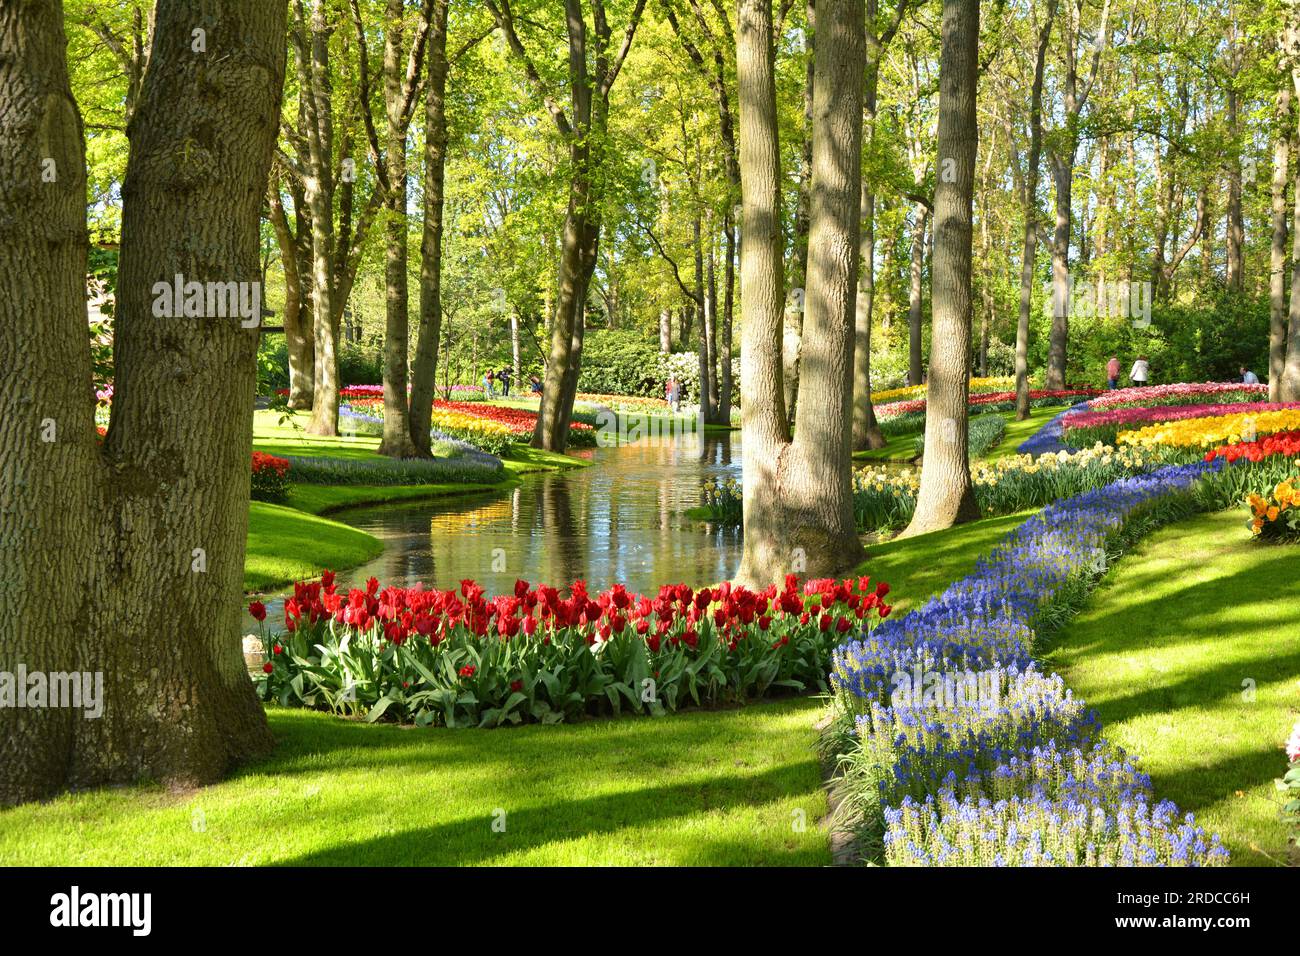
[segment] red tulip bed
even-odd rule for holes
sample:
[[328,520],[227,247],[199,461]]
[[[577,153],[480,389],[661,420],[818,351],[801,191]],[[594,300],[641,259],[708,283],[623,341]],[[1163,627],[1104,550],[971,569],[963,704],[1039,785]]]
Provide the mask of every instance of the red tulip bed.
[[[659,715],[685,707],[730,704],[767,695],[826,689],[832,650],[850,635],[864,635],[890,612],[887,583],[872,585],[869,578],[811,580],[800,587],[794,575],[759,592],[728,584],[695,590],[683,584],[663,586],[655,597],[640,596],[618,584],[592,597],[580,579],[564,590],[517,581],[513,593],[488,597],[481,586],[466,579],[457,590],[384,587],[371,577],[366,588],[340,592],[328,571],[319,582],[298,582],[284,608],[284,631],[262,636],[266,659],[257,685],[264,700],[422,726],[489,727],[527,722],[554,723],[624,713]],[[262,622],[266,607],[255,601],[249,611]]]
[[261,452],[253,451],[251,461],[251,498],[256,501],[277,502],[285,500],[289,489],[288,475],[291,463],[286,459]]

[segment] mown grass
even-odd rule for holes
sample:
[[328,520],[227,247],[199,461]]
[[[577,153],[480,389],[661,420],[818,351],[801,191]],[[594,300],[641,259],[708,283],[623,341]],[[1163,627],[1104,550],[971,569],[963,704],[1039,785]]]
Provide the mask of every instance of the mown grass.
[[[1004,412],[988,413],[1000,415],[1007,423],[1005,434],[996,445],[982,455],[976,456],[977,460],[991,461],[1004,457],[1017,454],[1018,446],[1064,409],[1060,406],[1031,409],[1030,417],[1022,422],[1016,422],[1014,412]],[[853,457],[856,462],[873,462],[892,461],[911,462],[917,458],[916,441],[924,432],[917,430],[890,437],[883,448],[854,453]]]
[[890,583],[891,592],[887,600],[894,608],[893,615],[900,615],[919,606],[953,582],[973,572],[976,562],[985,555],[1009,532],[1025,521],[1033,512],[990,518],[915,537],[868,545],[867,558],[857,569],[856,573],[869,575],[874,580]]
[[1251,541],[1240,509],[1190,518],[1153,534],[1123,558],[1105,578],[1083,611],[1054,641],[1048,662],[1084,700],[1099,710],[1107,737],[1139,756],[1159,798],[1172,800],[1184,811],[1194,812],[1200,824],[1220,833],[1239,866],[1287,862],[1286,829],[1278,820],[1279,802],[1272,783],[1286,768],[1283,744],[1300,710],[1300,546],[1267,546]]
[[823,865],[830,862],[827,834],[817,823],[828,811],[814,748],[819,701],[798,699],[750,705],[741,709],[490,731],[416,730],[349,722],[318,713],[272,709],[268,717],[279,744],[275,755],[214,786],[178,794],[153,785],[99,790],[0,811],[0,865],[64,865]]
[[292,581],[315,576],[323,568],[348,568],[364,563],[382,552],[383,546],[379,539],[355,528],[290,507],[262,502],[251,502],[244,575],[244,591],[260,591]]

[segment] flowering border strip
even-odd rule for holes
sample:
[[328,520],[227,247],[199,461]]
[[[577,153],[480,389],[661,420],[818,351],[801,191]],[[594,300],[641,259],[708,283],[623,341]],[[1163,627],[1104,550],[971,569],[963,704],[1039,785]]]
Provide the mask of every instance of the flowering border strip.
[[[891,865],[1214,865],[1226,862],[1228,852],[1169,801],[1154,802],[1149,780],[1122,751],[1102,739],[1097,716],[1067,690],[1059,675],[1039,672],[1031,654],[1038,634],[1055,629],[1078,607],[1117,544],[1133,540],[1195,506],[1188,495],[1181,506],[1171,500],[1223,466],[1217,461],[1164,467],[1053,504],[1009,534],[974,571],[914,612],[882,623],[871,634],[837,647],[832,680],[841,714],[839,762],[843,781],[863,792],[852,799],[859,810],[874,808],[875,823],[883,828],[883,856]],[[939,708],[915,686],[899,697],[911,674],[959,674],[977,669],[995,692],[977,706],[949,699]],[[854,729],[845,737],[843,723],[852,717]]]

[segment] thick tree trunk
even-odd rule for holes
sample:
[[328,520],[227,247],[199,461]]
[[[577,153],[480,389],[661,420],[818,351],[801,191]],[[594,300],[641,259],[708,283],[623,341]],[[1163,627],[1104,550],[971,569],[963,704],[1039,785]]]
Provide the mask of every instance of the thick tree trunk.
[[[0,492],[0,592],[8,611],[0,620],[0,659],[43,670],[103,672],[102,717],[61,709],[0,709],[0,802],[16,802],[75,787],[149,779],[182,786],[217,780],[236,761],[268,750],[273,743],[243,663],[239,642],[257,332],[244,317],[165,316],[155,285],[180,274],[186,282],[244,282],[250,304],[259,291],[259,219],[277,130],[285,59],[285,6],[254,0],[229,0],[218,9],[195,0],[160,3],[151,62],[131,126],[116,315],[114,408],[102,454],[93,437],[85,331],[85,178],[80,123],[66,76],[61,10],[51,0],[37,0],[0,10],[0,47],[8,67],[1,78],[0,158],[8,167],[0,181],[0,311],[21,302],[0,321],[0,354],[13,357],[0,380]],[[54,184],[38,182],[44,158],[53,158],[62,174]],[[204,23],[208,55],[196,55],[191,47],[194,24]]]
[[434,399],[442,322],[441,291],[445,169],[448,136],[445,100],[448,65],[446,50],[449,0],[434,0],[428,43],[428,75],[425,90],[425,144],[424,201],[421,252],[420,322],[412,373],[409,426],[412,441],[418,453],[429,454],[432,404]]
[[800,150],[799,183],[796,203],[794,251],[795,286],[791,300],[784,314],[783,345],[783,383],[786,409],[792,423],[796,411],[803,329],[806,312],[807,274],[811,212],[811,182],[813,161],[816,0],[806,0],[804,111],[803,134]]
[[781,244],[779,218],[779,142],[776,119],[770,0],[741,0],[739,57],[745,233],[742,248],[742,304],[746,311],[742,382],[744,398],[744,554],[738,579],[751,585],[776,580],[790,570],[820,577],[854,565],[863,553],[853,522],[849,457],[859,216],[864,46],[863,7],[854,0],[821,0],[818,11],[820,30],[816,51],[810,234],[802,383],[794,443],[788,442],[781,384]]
[[380,454],[396,458],[413,458],[418,452],[411,435],[408,388],[409,308],[407,205],[407,163],[406,154],[408,123],[404,113],[404,36],[402,26],[405,0],[387,0],[384,65],[384,96],[386,107],[386,163],[388,178],[385,261],[386,321],[383,382],[384,404],[383,434],[378,450]]
[[923,468],[914,517],[904,534],[910,536],[939,530],[978,516],[968,463],[968,407],[971,318],[972,197],[977,146],[976,95],[978,79],[979,3],[975,0],[943,0],[939,114],[937,136],[940,161],[951,159],[952,176],[939,176],[935,193],[935,244],[932,285],[932,339],[929,371]]
[[929,211],[922,203],[915,206],[915,217],[911,248],[909,283],[909,361],[908,384],[914,386],[922,384],[923,372],[923,277]]
[[784,303],[783,280],[784,271],[780,189],[781,177],[771,5],[772,0],[738,0],[737,71],[740,111],[740,165],[742,185],[742,236],[740,254],[740,299],[742,311],[741,390],[742,399],[744,552],[737,580],[764,587],[793,565],[786,546],[787,517],[781,502],[780,461],[789,448],[789,432],[783,385],[782,344]]

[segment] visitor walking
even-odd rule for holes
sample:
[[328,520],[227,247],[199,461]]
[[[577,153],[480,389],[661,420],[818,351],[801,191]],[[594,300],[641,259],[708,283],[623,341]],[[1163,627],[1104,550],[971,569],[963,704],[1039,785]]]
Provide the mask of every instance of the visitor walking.
[[540,394],[542,391],[542,383],[536,374],[530,376],[530,389],[533,394]]
[[1146,357],[1140,355],[1135,362],[1130,372],[1130,378],[1131,382],[1134,387],[1144,387],[1148,384],[1149,376],[1149,364]]
[[1242,377],[1242,382],[1245,384],[1249,384],[1254,385],[1259,384],[1259,380],[1256,374],[1249,369],[1243,366],[1240,370]]
[[679,410],[680,390],[680,386],[674,376],[670,376],[666,385],[666,399],[671,412],[675,413]]
[[495,376],[493,370],[488,370],[484,377],[484,384],[485,398],[489,399],[495,396],[494,387]]
[[498,378],[501,383],[503,397],[509,397],[510,393],[511,375],[511,371],[508,367],[502,369],[498,374]]
[[1107,364],[1106,370],[1109,389],[1114,390],[1118,388],[1118,384],[1121,367],[1117,356],[1112,356]]

